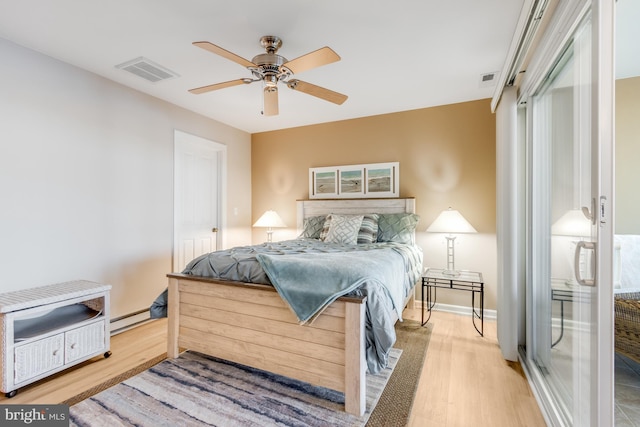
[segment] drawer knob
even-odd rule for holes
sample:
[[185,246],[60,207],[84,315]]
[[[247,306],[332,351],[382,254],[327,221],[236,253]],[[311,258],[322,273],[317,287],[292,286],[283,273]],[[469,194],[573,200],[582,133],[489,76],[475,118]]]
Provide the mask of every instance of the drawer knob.
[[52,355],[55,356],[58,354],[59,350],[57,350],[57,349],[53,351]]
[[73,349],[74,349],[78,346],[76,345],[78,344],[75,343],[71,344],[70,348]]

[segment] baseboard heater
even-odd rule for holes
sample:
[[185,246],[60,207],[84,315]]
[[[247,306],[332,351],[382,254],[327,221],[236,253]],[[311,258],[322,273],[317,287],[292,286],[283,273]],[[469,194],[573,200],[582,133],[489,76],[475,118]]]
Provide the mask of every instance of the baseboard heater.
[[110,324],[110,333],[112,336],[120,333],[130,329],[141,324],[151,321],[149,309],[145,308],[128,314],[111,319]]

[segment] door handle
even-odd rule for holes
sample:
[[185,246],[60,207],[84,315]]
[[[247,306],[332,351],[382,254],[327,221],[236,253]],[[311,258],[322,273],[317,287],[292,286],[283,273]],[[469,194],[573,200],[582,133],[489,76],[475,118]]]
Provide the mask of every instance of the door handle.
[[578,283],[583,286],[595,286],[595,279],[584,279],[581,277],[580,266],[580,257],[582,249],[588,250],[592,250],[595,252],[596,248],[594,242],[581,241],[577,242],[574,257],[574,271],[575,277]]
[[213,233],[217,233],[219,231],[217,227],[213,227],[212,230]]

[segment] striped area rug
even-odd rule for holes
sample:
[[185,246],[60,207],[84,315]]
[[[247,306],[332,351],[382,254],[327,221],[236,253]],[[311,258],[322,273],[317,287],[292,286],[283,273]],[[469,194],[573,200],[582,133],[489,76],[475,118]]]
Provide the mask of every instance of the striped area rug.
[[185,352],[178,359],[166,360],[139,374],[75,405],[70,408],[70,426],[144,426],[154,427],[163,426],[284,426],[364,426],[380,397],[402,353],[400,349],[392,349],[389,367],[377,375],[367,375],[367,410],[362,418],[344,412],[344,395],[340,393],[241,365],[193,352]]

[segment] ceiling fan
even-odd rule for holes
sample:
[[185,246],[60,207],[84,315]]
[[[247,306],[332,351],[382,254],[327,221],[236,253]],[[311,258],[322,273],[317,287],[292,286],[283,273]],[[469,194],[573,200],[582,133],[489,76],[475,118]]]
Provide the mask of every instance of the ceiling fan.
[[192,94],[199,94],[229,87],[261,81],[263,82],[263,114],[268,116],[277,115],[279,111],[278,102],[278,82],[284,83],[287,87],[325,100],[340,105],[346,101],[347,96],[313,84],[292,78],[293,75],[304,71],[339,61],[340,57],[329,47],[324,47],[296,58],[290,61],[276,53],[282,45],[282,40],[276,36],[263,36],[260,40],[261,45],[265,48],[266,53],[258,54],[250,61],[207,41],[194,42],[193,45],[201,48],[235,62],[245,67],[252,73],[254,78],[243,78],[209,85],[189,90]]

